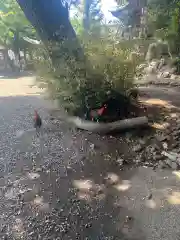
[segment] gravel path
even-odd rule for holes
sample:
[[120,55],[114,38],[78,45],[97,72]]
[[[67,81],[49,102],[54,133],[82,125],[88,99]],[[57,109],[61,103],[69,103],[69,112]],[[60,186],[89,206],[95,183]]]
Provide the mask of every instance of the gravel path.
[[[71,129],[65,124],[55,122],[51,124],[48,119],[47,104],[39,95],[40,90],[29,86],[32,82],[32,76],[18,79],[6,79],[0,81],[0,136],[1,140],[0,149],[0,239],[50,240],[65,239],[95,240],[116,239],[142,240],[149,239],[179,239],[180,210],[178,206],[180,200],[178,172],[172,173],[168,171],[142,167],[138,168],[124,168],[122,163],[132,159],[132,152],[129,147],[130,143],[123,136],[118,138],[110,136],[99,136]],[[38,110],[44,121],[44,127],[40,140],[32,130],[33,109]],[[24,134],[20,136],[23,130]]]

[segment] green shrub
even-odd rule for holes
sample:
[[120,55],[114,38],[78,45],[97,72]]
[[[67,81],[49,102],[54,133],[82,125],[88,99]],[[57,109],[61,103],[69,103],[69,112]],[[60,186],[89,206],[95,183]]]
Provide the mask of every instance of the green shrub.
[[[120,42],[116,43],[111,40],[101,39],[96,41],[90,38],[84,42],[84,50],[89,62],[86,75],[80,73],[81,66],[78,66],[77,63],[72,62],[68,63],[61,63],[56,71],[54,69],[47,55],[43,49],[39,49],[34,52],[36,52],[34,56],[35,65],[38,71],[38,81],[45,82],[50,97],[59,101],[60,105],[70,113],[77,114],[84,112],[87,107],[97,107],[106,99],[108,91],[114,90],[117,92],[125,93],[127,89],[132,88],[134,83],[134,77],[135,69],[139,61],[135,62],[128,59],[129,55],[133,48],[134,47],[127,47],[129,43],[122,42],[122,45]],[[72,72],[72,68],[68,68],[68,65],[74,65]]]

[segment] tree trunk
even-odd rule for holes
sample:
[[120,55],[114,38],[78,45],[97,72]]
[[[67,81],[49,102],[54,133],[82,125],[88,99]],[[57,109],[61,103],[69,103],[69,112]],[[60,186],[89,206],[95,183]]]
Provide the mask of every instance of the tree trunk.
[[90,9],[92,1],[93,0],[84,0],[84,4],[83,19],[83,27],[85,32],[89,31],[90,25]]
[[68,6],[66,5],[64,6],[61,0],[27,0],[16,0],[22,9],[28,19],[37,31],[42,41],[47,49],[50,56],[52,60],[54,66],[56,69],[61,62],[62,64],[62,59],[66,61],[73,58],[76,61],[83,63],[85,63],[85,58],[84,53],[77,38],[74,30],[69,20]]

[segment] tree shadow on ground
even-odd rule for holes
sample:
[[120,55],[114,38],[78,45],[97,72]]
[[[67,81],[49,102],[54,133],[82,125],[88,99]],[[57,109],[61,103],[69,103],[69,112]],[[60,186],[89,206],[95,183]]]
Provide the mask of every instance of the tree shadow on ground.
[[[16,158],[15,166],[8,175],[8,179],[15,175],[15,183],[7,185],[3,201],[4,211],[9,213],[8,219],[4,221],[6,226],[1,234],[2,237],[9,235],[9,239],[20,234],[26,239],[64,239],[132,239],[145,240],[140,227],[134,217],[132,212],[120,205],[118,200],[131,185],[131,175],[124,177],[121,167],[117,165],[116,159],[121,155],[128,146],[120,139],[109,136],[101,136],[71,129],[65,124],[61,124],[57,131],[51,131],[51,129],[46,129],[43,141],[45,147],[42,156],[39,152],[39,139],[35,136],[31,143],[23,143],[23,147],[19,149],[14,149]],[[41,107],[36,96],[18,96],[16,97],[5,97],[0,99],[1,106],[5,113],[4,117],[8,119],[7,124],[12,126],[20,120],[22,128],[26,129],[31,123],[32,119],[32,115],[28,113],[35,106]],[[14,199],[6,199],[12,195],[11,187],[18,197]],[[24,144],[29,144],[29,149],[25,150]],[[15,200],[16,204],[10,207]],[[32,173],[37,173],[34,178]],[[10,137],[14,137],[14,131]],[[18,118],[13,118],[16,114]],[[39,166],[40,170],[36,170]]]
[[[17,233],[17,228],[13,227],[14,215],[23,222],[23,229],[22,233],[25,239],[61,239],[113,239],[142,240],[146,239],[140,224],[132,211],[121,205],[120,200],[131,186],[131,179],[136,173],[136,168],[127,176],[122,167],[117,160],[132,158],[132,153],[131,144],[126,143],[123,136],[116,137],[112,136],[103,136],[75,130],[69,128],[69,126],[63,123],[58,125],[57,131],[51,131],[51,129],[45,129],[45,134],[43,139],[44,149],[42,154],[39,153],[39,139],[35,137],[33,145],[28,151],[21,149],[17,156],[14,172],[17,176],[26,177],[21,182],[22,188],[10,217],[12,221],[12,235]],[[12,107],[16,107],[14,114],[16,114],[21,108],[25,109],[24,115],[18,120],[23,122],[28,115],[28,123],[32,120],[28,113],[39,101],[36,96],[27,96],[23,97],[12,97],[2,98],[0,102],[4,109]],[[29,179],[29,172],[38,173],[34,179]],[[7,203],[4,210],[9,211],[9,200],[3,199]],[[23,186],[30,190],[23,192]],[[3,237],[7,233],[2,233]]]
[[5,71],[7,72],[3,71],[3,73],[1,70],[0,75],[0,80],[3,79],[18,79],[24,77],[32,76],[32,73],[30,72],[25,71],[21,72],[15,72],[7,71],[9,72]]

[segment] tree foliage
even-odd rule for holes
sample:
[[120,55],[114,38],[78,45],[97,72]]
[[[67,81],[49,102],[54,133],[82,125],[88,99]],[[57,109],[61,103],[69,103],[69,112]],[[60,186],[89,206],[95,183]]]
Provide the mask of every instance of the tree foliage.
[[162,32],[162,38],[166,38],[169,42],[172,50],[175,53],[180,53],[180,45],[179,41],[180,37],[180,4],[179,0],[162,0],[164,1],[158,0],[149,0],[148,3],[148,13],[149,21],[148,23],[150,28],[152,32],[154,32],[158,31],[158,33]]
[[0,40],[1,44],[8,46],[16,51],[20,48],[24,48],[28,45],[27,44],[22,38],[26,36],[30,37],[34,37],[36,36],[36,32],[32,26],[24,15],[24,14],[15,0],[1,0],[0,3],[1,10],[0,15]]

